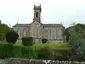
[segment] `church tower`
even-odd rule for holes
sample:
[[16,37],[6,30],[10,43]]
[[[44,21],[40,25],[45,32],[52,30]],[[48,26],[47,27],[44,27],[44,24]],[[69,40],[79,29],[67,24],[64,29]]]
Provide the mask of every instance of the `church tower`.
[[34,5],[34,17],[33,21],[36,21],[41,22],[41,5],[37,6]]

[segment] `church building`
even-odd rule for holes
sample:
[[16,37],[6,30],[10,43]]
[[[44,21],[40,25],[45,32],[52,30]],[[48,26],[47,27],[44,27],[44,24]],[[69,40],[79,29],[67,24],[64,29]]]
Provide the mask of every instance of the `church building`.
[[63,35],[65,27],[64,29],[64,26],[61,24],[42,24],[41,21],[42,21],[41,18],[41,14],[42,10],[41,9],[41,5],[37,6],[34,5],[34,15],[33,22],[29,24],[16,24],[13,26],[13,30],[17,32],[19,35],[19,39],[17,40],[21,40],[22,37],[30,37],[30,36],[34,38],[34,43],[41,43],[43,38],[44,38],[48,40],[48,43],[55,43],[60,42],[64,42],[64,35]]

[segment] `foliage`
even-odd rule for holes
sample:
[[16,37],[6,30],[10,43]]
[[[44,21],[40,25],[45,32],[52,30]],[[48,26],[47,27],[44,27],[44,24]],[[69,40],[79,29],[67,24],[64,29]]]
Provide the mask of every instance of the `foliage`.
[[43,44],[35,44],[31,47],[38,49],[42,48],[46,46],[50,47],[51,49],[60,50],[71,50],[71,49],[68,45],[68,43],[52,43],[48,44],[50,43],[47,43]]
[[35,58],[36,60],[37,54],[36,56],[32,53],[35,53],[32,48],[33,47],[26,47],[22,45],[17,45],[9,43],[7,44],[1,44],[0,42],[0,58],[12,58],[10,57],[15,58],[29,58],[27,59]]
[[[55,44],[51,43],[50,44],[49,43],[46,43],[46,44],[35,44],[32,46],[38,54],[38,57],[39,59],[48,59],[49,60],[49,59],[54,59],[54,60],[69,60],[70,52],[71,51],[71,48],[68,45],[67,43],[57,43],[57,44],[55,43]],[[50,57],[48,57],[48,54],[52,54],[53,53],[53,55],[50,56]],[[47,48],[47,49],[44,48]],[[48,50],[47,50],[48,49]],[[47,56],[46,56],[47,55]],[[44,57],[45,56],[45,57]],[[52,56],[52,57],[51,57]]]
[[79,56],[85,55],[85,25],[81,24],[77,24],[73,26],[72,26],[67,29],[68,33],[67,31],[68,34],[67,35],[68,40],[67,40],[72,49],[74,54],[72,54],[72,56],[81,57]]
[[[27,46],[29,47],[25,46],[24,46],[20,44],[11,44],[13,43],[4,44],[0,43],[0,58],[22,58],[35,59],[44,59],[48,60],[52,59],[57,60],[55,59],[60,60],[59,58],[62,58],[60,59],[65,58],[66,58],[67,54],[68,55],[67,51],[71,51],[71,50],[66,44],[62,43],[60,47],[60,43],[59,45],[57,44],[49,44],[51,45],[47,44],[38,44],[40,45],[35,44],[32,46]],[[54,46],[54,47],[51,46],[55,45]]]
[[71,57],[71,61],[77,61],[75,60],[80,61],[84,61],[85,63],[85,55],[79,55],[81,56],[75,55]]
[[9,43],[15,43],[17,40],[19,36],[15,31],[9,31],[6,35],[6,41]]
[[0,41],[1,41],[5,40],[5,36],[9,29],[9,27],[5,24],[0,24]]
[[22,42],[24,46],[28,46],[33,45],[33,38],[31,37],[23,37],[22,40]]
[[42,43],[47,43],[47,39],[42,39]]
[[[49,59],[53,59],[54,57],[52,49],[46,46],[45,47],[40,49],[38,52],[38,58],[41,59],[48,60]],[[48,55],[49,55],[49,56],[48,57]]]
[[69,59],[71,50],[65,50],[67,49],[61,50],[63,49],[59,50],[55,50],[54,53],[55,60],[66,61],[70,60]]
[[5,40],[5,33],[0,33],[0,41],[1,41]]
[[0,58],[7,58],[12,57],[13,53],[12,55],[13,45],[11,44],[0,44]]

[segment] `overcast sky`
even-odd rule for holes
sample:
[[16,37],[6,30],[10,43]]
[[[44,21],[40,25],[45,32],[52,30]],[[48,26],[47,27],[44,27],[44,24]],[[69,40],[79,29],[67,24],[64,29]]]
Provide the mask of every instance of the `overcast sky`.
[[8,24],[8,26],[12,26],[11,27],[17,23],[17,22],[20,23],[24,23],[22,24],[31,23],[33,20],[33,12],[34,14],[33,10],[34,4],[37,5],[41,4],[42,9],[41,18],[41,22],[45,24],[46,23],[50,23],[54,24],[59,23],[57,24],[62,23],[65,27],[69,27],[73,22],[77,23],[81,23],[85,24],[85,0],[0,0],[0,19],[2,22],[3,23]]

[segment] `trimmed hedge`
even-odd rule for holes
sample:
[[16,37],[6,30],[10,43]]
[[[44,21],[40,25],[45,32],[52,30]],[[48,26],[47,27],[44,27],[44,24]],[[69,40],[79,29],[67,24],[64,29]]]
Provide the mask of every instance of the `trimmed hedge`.
[[47,44],[36,44],[32,46],[34,48],[38,55],[38,59],[50,60],[48,59],[53,60],[69,60],[69,55],[70,57],[71,48],[67,45],[69,44],[63,43],[55,44],[51,44],[45,43]]
[[22,40],[23,45],[25,46],[29,46],[33,45],[33,38],[31,37],[23,37]]
[[47,43],[47,39],[42,39],[42,43]]
[[47,46],[46,46],[42,48],[38,51],[38,58],[41,59],[47,60],[50,59],[50,60],[54,59],[53,50]]
[[6,41],[9,43],[15,43],[17,40],[19,36],[17,32],[16,34],[16,32],[12,30],[10,31],[6,34]]
[[66,57],[70,54],[69,53],[68,51],[71,51],[71,49],[67,47],[66,46],[68,45],[64,46],[63,46],[59,48],[58,44],[53,44],[56,45],[56,49],[54,45],[54,48],[48,44],[35,44],[32,46],[25,46],[18,44],[10,44],[12,43],[4,44],[0,43],[0,58],[22,58],[35,59],[39,59],[52,60],[65,60],[63,59],[67,60],[70,58]]
[[28,47],[21,45],[17,45],[13,44],[15,45],[11,44],[1,44],[0,42],[0,58],[8,58],[12,57],[13,58],[29,58],[27,59],[35,58],[35,60],[37,56],[36,56],[32,53],[36,53],[33,51],[33,48],[29,46],[30,47]]

